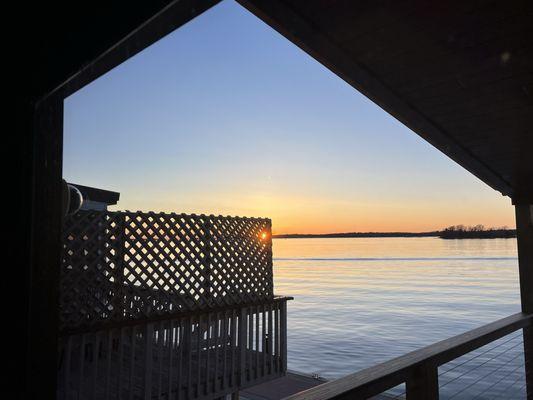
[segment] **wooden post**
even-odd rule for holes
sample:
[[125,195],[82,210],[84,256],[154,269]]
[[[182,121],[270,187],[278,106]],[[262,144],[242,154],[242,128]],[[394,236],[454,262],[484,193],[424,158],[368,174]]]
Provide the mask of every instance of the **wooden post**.
[[28,136],[23,168],[27,175],[28,180],[21,183],[28,197],[22,196],[21,200],[26,208],[20,213],[21,223],[27,230],[23,232],[24,242],[24,252],[19,254],[25,257],[26,269],[14,272],[24,274],[18,279],[13,278],[12,282],[23,281],[26,301],[19,306],[28,313],[26,318],[20,318],[27,325],[21,329],[21,334],[26,341],[25,369],[22,390],[25,398],[55,398],[58,362],[59,288],[61,245],[61,193],[63,118],[63,99],[54,95],[33,108],[29,105],[24,107],[25,129]]
[[240,362],[239,368],[240,370],[240,378],[239,383],[240,387],[243,387],[246,381],[246,359],[247,347],[246,343],[247,339],[247,318],[248,320],[247,308],[243,307],[240,311],[239,322],[239,331],[238,344],[240,352],[239,362]]
[[[529,204],[515,204],[515,208],[517,235],[518,253],[521,301],[522,312],[532,314],[533,312],[533,205]],[[528,327],[523,329],[523,336],[527,397],[527,399],[533,398],[533,327]]]
[[285,375],[287,370],[287,360],[288,356],[287,341],[287,301],[283,300],[280,305],[280,324],[281,348],[280,346],[281,354],[281,371],[282,375]]
[[413,377],[406,381],[406,396],[407,400],[439,400],[438,370],[435,365],[423,364],[414,368]]
[[152,398],[152,383],[153,361],[153,355],[154,333],[154,327],[152,323],[148,323],[145,328],[145,359],[144,370],[145,374],[144,379],[144,396],[145,400],[148,400]]
[[533,205],[523,204],[515,204],[518,249],[519,269],[521,297],[522,311],[528,313],[533,313]]

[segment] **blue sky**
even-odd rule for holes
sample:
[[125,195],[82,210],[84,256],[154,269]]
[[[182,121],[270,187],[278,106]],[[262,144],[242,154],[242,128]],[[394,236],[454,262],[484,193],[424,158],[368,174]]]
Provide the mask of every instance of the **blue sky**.
[[118,209],[189,212],[272,217],[275,232],[305,232],[414,230],[423,231],[458,223],[515,226],[510,200],[501,196],[424,141],[327,69],[233,1],[224,1],[65,100],[64,177],[69,181],[122,192]]

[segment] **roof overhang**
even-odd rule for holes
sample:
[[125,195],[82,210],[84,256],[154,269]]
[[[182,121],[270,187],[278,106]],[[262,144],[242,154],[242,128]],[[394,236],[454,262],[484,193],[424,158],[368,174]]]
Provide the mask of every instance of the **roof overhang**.
[[[490,186],[517,202],[533,202],[533,100],[533,46],[533,3],[526,0],[483,2],[474,0],[435,2],[416,0],[407,2],[290,0],[238,0],[241,4],[342,78],[408,127]],[[85,9],[73,8],[68,17],[47,5],[34,17],[41,41],[35,53],[43,55],[38,63],[40,70],[33,71],[34,95],[41,99],[54,92],[66,97],[212,6],[219,0],[176,1],[87,3]]]
[[480,2],[471,0],[439,2],[415,1],[404,2],[289,0],[237,0],[244,6],[438,149],[493,188],[517,202],[533,202],[533,49],[533,3],[526,1]]
[[108,205],[116,205],[118,202],[120,197],[120,193],[108,190],[86,186],[74,183],[70,184],[74,186],[81,192],[84,200],[89,200],[95,202],[102,203]]

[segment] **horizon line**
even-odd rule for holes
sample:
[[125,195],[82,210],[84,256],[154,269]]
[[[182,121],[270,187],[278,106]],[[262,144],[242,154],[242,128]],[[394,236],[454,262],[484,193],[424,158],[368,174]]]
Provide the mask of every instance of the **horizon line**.
[[[354,231],[350,232],[341,232],[319,233],[280,233],[272,234],[272,238],[288,238],[303,237],[307,238],[320,237],[339,237],[362,236],[394,236],[399,237],[403,236],[418,237],[425,237],[440,236],[447,228],[437,230],[420,232],[398,231],[387,231],[383,232],[371,231],[358,232]],[[489,228],[479,232],[515,232],[517,229],[509,228]]]

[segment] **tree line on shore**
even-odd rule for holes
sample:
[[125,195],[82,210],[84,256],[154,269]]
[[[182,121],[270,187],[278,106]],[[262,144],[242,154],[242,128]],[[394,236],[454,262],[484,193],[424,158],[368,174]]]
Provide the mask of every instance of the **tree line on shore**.
[[444,229],[439,233],[439,237],[445,239],[480,238],[512,238],[516,237],[516,230],[505,227],[497,228],[486,228],[482,225],[469,226],[459,225],[450,226]]
[[271,236],[274,238],[355,238],[384,237],[439,237],[443,239],[471,239],[494,238],[512,238],[516,237],[516,230],[505,227],[495,228],[486,228],[481,224],[473,226],[457,225],[450,226],[440,231],[422,232],[415,233],[411,232],[352,232],[338,233],[316,234],[275,234]]

